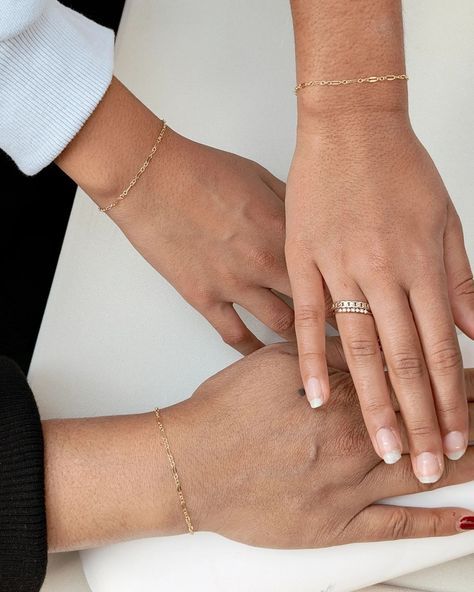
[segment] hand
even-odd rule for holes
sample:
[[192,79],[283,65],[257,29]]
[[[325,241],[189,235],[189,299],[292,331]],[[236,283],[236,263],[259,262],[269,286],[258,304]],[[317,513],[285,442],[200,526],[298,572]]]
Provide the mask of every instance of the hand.
[[[249,331],[234,309],[233,304],[239,304],[285,339],[294,339],[294,311],[271,290],[289,296],[290,288],[284,253],[284,206],[285,184],[253,161],[191,141],[168,129],[151,164],[125,200],[108,212],[134,246],[218,331],[226,343],[246,354],[262,346],[261,342]],[[115,78],[104,98],[84,127],[56,162],[72,178],[102,207],[112,203],[128,184],[145,159],[157,137],[163,123]]]
[[[289,344],[279,344],[264,348],[224,370],[201,385],[191,399],[162,411],[169,438],[172,442],[186,495],[188,508],[197,529],[216,532],[229,538],[252,545],[283,548],[323,547],[345,543],[455,534],[461,530],[460,518],[470,512],[462,509],[425,509],[394,507],[374,504],[377,500],[391,496],[408,494],[474,479],[474,450],[470,449],[461,462],[451,463],[444,477],[434,486],[424,486],[417,481],[412,472],[409,458],[405,455],[397,465],[388,468],[375,454],[366,431],[349,374],[331,369],[330,378],[333,395],[330,402],[317,414],[313,413],[302,396],[296,348]],[[330,348],[330,363],[342,364],[336,341]],[[471,372],[470,397],[474,399],[474,376]],[[182,516],[178,516],[180,529],[184,532]],[[403,453],[409,451],[403,435]]]
[[271,290],[290,295],[290,289],[284,254],[284,203],[285,185],[257,163],[236,155],[190,141],[169,129],[158,161],[136,187],[134,198],[109,213],[136,248],[178,291],[192,305],[208,319],[225,341],[246,355],[263,345],[248,329],[233,308],[234,303],[239,304],[284,338],[294,339],[293,310]]
[[315,123],[310,116],[300,118],[297,146],[288,181],[286,204],[287,214],[287,234],[286,253],[295,306],[295,321],[300,357],[300,366],[308,396],[315,406],[328,400],[329,389],[324,352],[324,307],[323,286],[325,281],[333,300],[362,300],[370,303],[374,315],[338,314],[336,319],[363,413],[375,450],[388,463],[399,459],[400,437],[396,415],[387,388],[378,337],[407,428],[414,472],[424,483],[438,480],[443,472],[443,451],[451,460],[461,457],[467,446],[468,418],[461,358],[453,321],[470,337],[474,337],[474,282],[463,242],[461,223],[433,162],[414,134],[404,113],[350,113],[349,107],[343,115],[336,113]]

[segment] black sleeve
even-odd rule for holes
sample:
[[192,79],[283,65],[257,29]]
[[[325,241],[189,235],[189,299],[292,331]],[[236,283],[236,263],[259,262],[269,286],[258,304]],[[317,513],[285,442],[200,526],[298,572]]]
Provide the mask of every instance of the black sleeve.
[[38,592],[43,584],[47,561],[47,536],[44,485],[44,455],[42,430],[38,410],[32,393],[22,372],[16,364],[7,358],[0,357],[0,592]]

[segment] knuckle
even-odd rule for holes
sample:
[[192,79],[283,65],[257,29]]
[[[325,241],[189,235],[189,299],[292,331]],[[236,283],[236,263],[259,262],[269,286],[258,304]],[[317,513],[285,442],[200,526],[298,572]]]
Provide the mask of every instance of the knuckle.
[[457,345],[450,340],[446,340],[439,344],[431,354],[429,357],[429,364],[432,371],[441,374],[448,373],[453,370],[460,370],[462,367],[462,358],[461,353]]
[[276,333],[280,333],[289,331],[293,329],[295,324],[293,311],[291,309],[286,312],[274,318],[270,324],[270,326]]
[[217,299],[217,295],[210,285],[200,282],[193,285],[189,284],[183,286],[180,292],[184,299],[200,310],[200,311],[205,310],[215,304]]
[[426,439],[435,435],[437,431],[435,426],[418,420],[410,421],[406,419],[407,429],[410,434],[412,438],[422,439]]
[[375,253],[370,259],[369,263],[369,267],[372,273],[376,273],[378,275],[383,275],[383,276],[387,275],[387,270],[391,269],[391,261],[389,257],[382,253]]
[[274,254],[269,250],[264,248],[256,248],[251,250],[249,254],[249,260],[251,265],[259,270],[263,271],[267,271],[273,269],[276,264],[276,258]]
[[363,365],[372,364],[374,360],[379,354],[379,347],[377,343],[369,339],[364,339],[357,338],[353,339],[349,339],[346,343],[348,353],[351,358],[356,364]]
[[437,404],[438,412],[440,415],[452,417],[455,416],[462,417],[467,413],[466,406],[466,399],[449,399],[447,398],[442,400]]
[[413,521],[411,516],[405,508],[398,508],[394,509],[390,518],[387,523],[387,529],[389,538],[396,540],[407,538],[410,536],[413,526]]
[[276,356],[284,358],[290,359],[295,362],[299,361],[298,360],[298,354],[297,349],[295,343],[287,342],[278,342],[266,346],[260,350],[262,356],[267,355],[270,357]]
[[302,367],[315,361],[325,361],[325,353],[311,350],[309,351],[299,351],[299,357]]
[[393,375],[400,380],[410,380],[420,378],[424,376],[426,371],[424,362],[420,354],[401,352],[397,352],[391,358],[391,367]]
[[221,337],[224,342],[228,345],[235,348],[242,345],[246,344],[249,340],[249,334],[247,330],[243,328],[241,329],[237,328],[232,330],[224,330],[220,332]]
[[363,259],[363,263],[360,267],[360,271],[365,277],[369,277],[373,279],[374,275],[379,280],[385,280],[388,282],[392,280],[394,276],[393,269],[393,257],[387,252],[387,248],[385,244],[376,244],[371,246],[371,255],[369,259],[365,258]]
[[474,280],[471,274],[470,277],[463,279],[456,284],[453,290],[455,296],[459,297],[470,296],[474,296]]
[[430,537],[435,537],[440,535],[443,531],[443,521],[441,516],[436,512],[432,512],[427,515],[426,520],[427,520],[426,527],[426,535]]
[[312,328],[321,325],[325,323],[325,311],[318,308],[319,307],[308,305],[303,305],[295,309],[294,318],[295,326],[303,328],[309,327]]
[[390,410],[390,407],[384,400],[371,398],[364,401],[363,405],[365,413],[373,417],[378,417],[387,415],[387,410]]

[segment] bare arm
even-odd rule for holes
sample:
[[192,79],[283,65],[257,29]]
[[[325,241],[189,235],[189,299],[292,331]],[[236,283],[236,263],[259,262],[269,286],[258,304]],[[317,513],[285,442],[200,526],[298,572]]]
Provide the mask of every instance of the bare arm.
[[[334,80],[384,74],[400,74],[405,72],[405,67],[401,5],[400,0],[360,0],[336,2],[329,0],[291,0],[295,35],[297,82],[314,79],[323,80]],[[406,84],[385,84],[361,85],[354,89],[332,89],[337,92],[328,92],[328,88],[314,89],[310,92],[300,92],[298,98],[299,114],[303,120],[306,114],[323,114],[335,110],[349,117],[355,112],[363,116],[375,111],[407,110],[407,99]]]
[[[295,347],[285,343],[263,349],[229,367],[204,383],[189,400],[162,410],[162,417],[195,530],[211,531],[251,545],[286,548],[322,547],[357,541],[454,534],[462,529],[460,518],[470,513],[462,509],[401,509],[371,505],[381,498],[423,490],[407,469],[410,460],[406,456],[396,467],[386,467],[374,453],[364,430],[349,374],[332,370],[331,381],[336,402],[322,418],[307,406],[302,395]],[[154,413],[137,415],[73,420],[56,420],[43,422],[46,456],[46,496],[50,551],[60,551],[94,546],[134,538],[182,533],[188,531],[181,512],[167,458],[162,447]],[[474,449],[441,479],[439,486],[470,480],[474,474]],[[347,497],[347,483],[365,483],[354,495]],[[331,355],[334,363],[343,364],[336,346]],[[339,437],[342,431],[353,435],[349,440]],[[408,451],[405,437],[403,453]],[[330,531],[323,525],[332,524]]]
[[44,422],[48,541],[50,551],[55,552],[96,546],[127,539],[184,532],[171,474],[162,450],[153,413],[137,415],[64,420],[52,420]]
[[[284,255],[284,184],[255,162],[187,139],[168,128],[151,163],[125,200],[107,212],[143,257],[180,292],[187,301],[205,316],[221,335],[224,341],[245,355],[263,345],[248,329],[232,305],[238,303],[287,340],[294,339],[293,310],[269,288],[289,296],[290,290]],[[115,78],[101,103],[76,137],[56,160],[57,164],[86,191],[99,206],[106,206],[115,201],[145,161],[162,127],[162,121]]]

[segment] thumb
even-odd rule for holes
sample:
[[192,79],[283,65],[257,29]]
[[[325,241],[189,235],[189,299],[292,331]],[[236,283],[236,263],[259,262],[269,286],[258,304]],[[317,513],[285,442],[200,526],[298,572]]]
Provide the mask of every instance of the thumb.
[[474,530],[474,513],[460,508],[436,508],[432,509],[408,507],[402,507],[378,504],[369,506],[355,517],[349,524],[351,532],[347,533],[352,543],[363,540],[369,542],[447,536]]
[[474,282],[471,268],[465,248],[462,226],[459,217],[451,204],[448,214],[448,221],[444,239],[445,266],[447,278],[450,301],[454,319],[457,326],[470,338],[474,340]]

